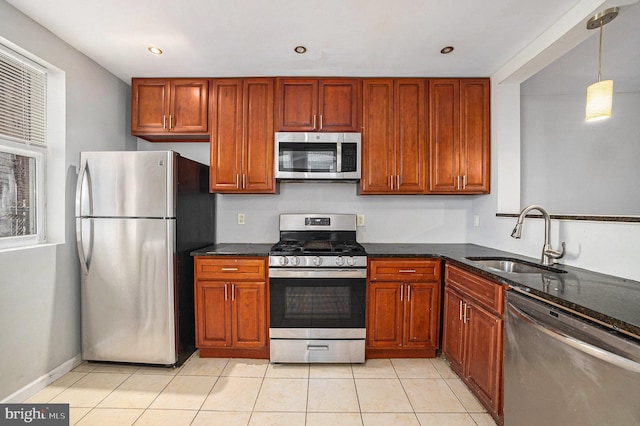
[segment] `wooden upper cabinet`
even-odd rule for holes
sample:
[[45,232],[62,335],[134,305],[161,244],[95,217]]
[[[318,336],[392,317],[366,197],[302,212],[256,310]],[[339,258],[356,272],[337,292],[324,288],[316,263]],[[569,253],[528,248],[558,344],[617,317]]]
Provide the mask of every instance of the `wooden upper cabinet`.
[[132,82],[131,111],[131,134],[150,141],[209,141],[208,129],[209,109],[209,79],[160,79],[152,78],[148,79],[134,78]]
[[269,78],[255,78],[253,79],[217,79],[213,81],[212,97],[213,101],[212,132],[210,151],[210,192],[247,193],[275,193],[274,164],[274,143],[273,134],[274,112],[274,80]]
[[488,193],[490,188],[490,176],[489,172],[490,162],[490,85],[488,79],[431,79],[429,84],[430,98],[430,133],[429,138],[430,172],[429,193]]
[[343,132],[356,132],[360,131],[358,123],[359,116],[360,80],[343,78],[329,79],[279,78],[278,83],[276,131]]
[[363,84],[363,137],[362,174],[360,190],[361,194],[377,194],[392,193],[421,194],[426,192],[427,140],[427,87],[425,79],[364,79]]

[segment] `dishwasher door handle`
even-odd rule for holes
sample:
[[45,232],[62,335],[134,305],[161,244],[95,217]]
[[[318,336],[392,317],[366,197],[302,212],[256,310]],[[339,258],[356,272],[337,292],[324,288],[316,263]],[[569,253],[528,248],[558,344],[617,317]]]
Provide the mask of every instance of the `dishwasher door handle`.
[[640,364],[631,360],[610,352],[603,349],[567,335],[545,325],[532,317],[511,303],[508,303],[507,308],[515,315],[549,337],[568,345],[575,349],[599,359],[603,361],[634,373],[640,373]]

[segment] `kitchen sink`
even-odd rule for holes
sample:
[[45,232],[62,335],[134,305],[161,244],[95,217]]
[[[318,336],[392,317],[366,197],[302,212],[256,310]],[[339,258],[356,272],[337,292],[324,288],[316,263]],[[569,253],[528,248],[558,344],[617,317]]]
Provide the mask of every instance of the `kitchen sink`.
[[524,274],[531,273],[566,273],[566,271],[556,268],[512,258],[498,257],[467,257],[467,259],[472,261],[475,263],[500,272]]

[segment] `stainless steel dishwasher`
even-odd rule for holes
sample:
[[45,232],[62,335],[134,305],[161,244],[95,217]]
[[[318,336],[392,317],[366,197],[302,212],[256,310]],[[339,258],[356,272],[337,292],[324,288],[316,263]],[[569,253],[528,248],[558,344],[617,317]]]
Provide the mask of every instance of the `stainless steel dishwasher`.
[[506,293],[506,307],[504,357],[504,426],[549,425],[640,425],[640,344],[630,337],[626,337],[553,306],[512,291]]

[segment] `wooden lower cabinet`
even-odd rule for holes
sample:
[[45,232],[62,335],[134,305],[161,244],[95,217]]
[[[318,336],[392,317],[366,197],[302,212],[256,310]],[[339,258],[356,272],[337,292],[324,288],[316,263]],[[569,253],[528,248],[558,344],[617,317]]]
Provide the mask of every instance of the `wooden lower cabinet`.
[[367,331],[366,358],[397,357],[434,357],[438,347],[440,302],[440,260],[428,259],[403,259],[383,260],[370,260],[369,271],[369,282],[367,288]]
[[458,374],[498,423],[503,423],[502,385],[503,315],[503,291],[501,285],[477,276],[463,269],[447,265],[445,272],[444,306],[442,352],[449,361],[452,369]]
[[196,345],[200,350],[200,357],[235,357],[268,358],[269,354],[268,341],[268,295],[266,279],[266,258],[195,257],[195,295],[196,327]]

